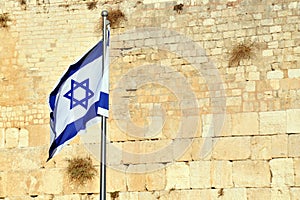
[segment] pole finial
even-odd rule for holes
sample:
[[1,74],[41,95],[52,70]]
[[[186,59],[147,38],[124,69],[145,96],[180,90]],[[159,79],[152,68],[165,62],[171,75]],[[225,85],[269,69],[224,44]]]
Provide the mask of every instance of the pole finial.
[[107,17],[108,15],[108,11],[107,10],[103,10],[101,14],[102,14],[102,17]]

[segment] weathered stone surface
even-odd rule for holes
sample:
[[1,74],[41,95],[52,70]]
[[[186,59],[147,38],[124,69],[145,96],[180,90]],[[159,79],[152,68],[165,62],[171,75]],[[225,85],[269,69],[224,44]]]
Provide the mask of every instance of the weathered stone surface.
[[233,182],[236,187],[269,187],[270,185],[270,180],[271,176],[268,162],[264,161],[252,161],[248,160],[250,161],[234,161],[233,164]]
[[272,187],[284,187],[294,185],[294,172],[293,159],[291,158],[276,158],[278,159],[274,159],[270,160],[270,168],[272,175],[272,181],[271,183]]
[[259,115],[259,120],[260,134],[269,134],[282,133],[286,133],[286,128],[287,124],[286,117],[286,111],[275,111],[271,112],[260,112]]
[[211,181],[210,183],[211,178],[210,176],[211,162],[209,161],[194,161],[189,163],[190,171],[190,187],[194,189],[195,188],[210,188],[211,186]]
[[290,191],[291,200],[299,200],[300,198],[300,188],[291,188]]
[[252,112],[248,113],[242,113],[232,114],[232,134],[235,135],[258,135],[259,133],[259,124],[258,113]]
[[247,191],[247,199],[256,200],[262,200],[271,199],[271,189],[269,188],[248,188]]
[[6,172],[0,172],[0,197],[2,198],[6,197],[7,193],[6,191],[6,187],[7,181]]
[[[62,194],[64,189],[65,173],[66,172],[62,169],[47,169],[42,172],[42,175],[40,179],[41,183],[41,191],[42,191],[46,194],[52,194],[56,195],[58,194]],[[65,185],[69,187],[70,187],[70,181],[67,181]]]
[[147,191],[155,191],[164,190],[166,186],[166,171],[163,167],[163,169],[160,168],[163,166],[159,166],[159,170],[151,171],[147,173],[146,174],[146,187]]
[[28,131],[29,137],[29,144],[27,144],[31,147],[40,146],[51,143],[50,142],[50,129],[49,125],[45,124],[46,125],[31,125],[26,127]]
[[126,191],[126,176],[125,172],[115,170],[108,167],[107,170],[107,191],[109,192],[122,191]]
[[215,141],[215,145],[213,149],[212,156],[212,158],[219,160],[234,160],[247,159],[249,158],[251,154],[250,137],[223,137],[225,138],[220,138],[212,139]]
[[271,140],[272,144],[272,157],[287,157],[288,153],[288,135],[274,135]]
[[166,189],[185,189],[190,188],[190,174],[189,167],[186,163],[180,162],[179,163],[175,163],[171,165],[166,168]]
[[6,129],[0,128],[0,149],[3,148],[4,148],[5,142],[5,130]]
[[19,133],[19,142],[18,147],[28,147],[29,141],[29,134],[27,130],[25,129],[21,129]]
[[246,188],[228,188],[224,189],[220,188],[222,189],[216,189],[212,190],[212,199],[232,200],[247,200]]
[[300,129],[299,125],[300,119],[300,109],[294,109],[290,110],[287,110],[287,133],[300,133]]
[[211,164],[211,172],[210,170],[211,176],[211,183],[212,187],[219,188],[228,188],[233,186],[232,177],[232,162],[228,161],[213,161]]
[[8,148],[14,148],[18,146],[19,133],[19,129],[15,128],[8,128],[7,130],[6,128],[5,135],[5,147]]
[[262,160],[267,160],[272,158],[272,140],[271,136],[256,136],[251,138],[251,159],[255,160],[264,159]]
[[300,186],[300,159],[298,158],[294,158],[294,163],[295,177],[295,186]]
[[300,150],[299,146],[300,142],[300,134],[296,134],[294,135],[289,135],[289,139],[288,137],[289,143],[288,150],[289,154],[287,154],[291,157],[296,157],[300,156]]

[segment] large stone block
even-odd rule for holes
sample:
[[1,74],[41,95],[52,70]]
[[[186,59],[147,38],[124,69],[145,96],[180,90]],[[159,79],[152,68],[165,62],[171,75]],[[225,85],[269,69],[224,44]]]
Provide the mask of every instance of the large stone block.
[[166,168],[166,181],[167,181],[166,185],[166,189],[186,189],[190,188],[190,175],[189,166],[185,163],[181,162],[177,162],[171,165]]
[[286,111],[273,111],[271,112],[260,112],[259,114],[259,118],[260,134],[269,134],[282,133],[286,133]]
[[272,158],[272,143],[271,136],[256,136],[251,138],[251,159],[255,160],[264,159],[262,160],[267,160]]
[[124,171],[118,171],[114,169],[108,167],[107,170],[107,191],[109,192],[122,191],[126,191],[126,175]]
[[19,142],[18,147],[24,148],[22,147],[28,147],[29,141],[29,134],[27,130],[25,129],[21,129],[19,133]]
[[[49,169],[45,170],[42,172],[41,183],[41,190],[46,194],[52,194],[56,195],[58,194],[62,194],[64,190],[65,172],[63,169],[57,169],[53,168],[55,169]],[[70,182],[68,181],[69,182],[65,182],[66,186],[66,187],[70,187]]]
[[271,143],[272,141],[272,157],[287,157],[288,153],[288,135],[286,134],[284,135],[276,135],[272,136]]
[[222,160],[235,160],[248,159],[250,156],[251,152],[250,141],[250,137],[225,137],[221,138],[217,138],[212,140],[216,143],[213,149],[212,156],[213,159]]
[[273,159],[269,162],[272,175],[272,184],[271,182],[272,187],[280,187],[293,186],[294,184],[294,172],[293,159],[291,158],[276,158],[278,159]]
[[291,196],[291,200],[300,200],[300,188],[291,188],[290,191]]
[[40,194],[42,190],[42,184],[46,186],[47,186],[47,183],[43,183],[41,182],[42,176],[42,172],[40,171],[27,171],[23,170],[25,171],[11,171],[7,173],[6,186],[7,195],[12,196],[24,196],[29,194],[34,195]]
[[295,134],[293,135],[289,135],[289,139],[288,137],[289,142],[288,147],[289,157],[299,157],[300,155],[300,150],[299,146],[300,142],[300,134]]
[[19,129],[15,128],[8,128],[7,130],[6,128],[5,135],[5,147],[8,148],[14,148],[18,146],[19,134]]
[[210,174],[211,172],[211,183],[212,187],[219,188],[228,188],[233,186],[232,175],[232,162],[228,161],[212,161],[211,165],[211,169]]
[[270,180],[271,176],[268,162],[264,161],[253,161],[250,160],[246,161],[234,161],[233,164],[233,183],[234,181],[236,187],[253,187],[257,188],[262,187],[269,187],[270,185]]
[[4,148],[5,142],[5,129],[1,128],[0,129],[0,148]]
[[247,199],[252,200],[267,200],[271,199],[271,189],[269,188],[248,188],[247,191]]
[[271,188],[271,200],[290,200],[290,192],[288,188],[286,187],[282,187],[280,188]]
[[259,126],[258,113],[254,112],[249,112],[251,113],[242,113],[232,114],[232,134],[235,135],[258,135],[259,133]]
[[6,187],[7,181],[6,172],[0,172],[0,198],[2,198],[6,197],[7,193],[6,192]]
[[294,163],[295,177],[295,186],[300,186],[300,158],[294,158]]
[[194,189],[195,188],[210,188],[211,186],[211,181],[210,183],[211,178],[210,176],[211,162],[209,161],[194,161],[189,163],[190,171],[190,187]]
[[31,147],[40,146],[49,145],[50,141],[50,128],[48,124],[46,125],[30,125],[26,127],[28,131],[29,137],[28,145]]
[[[130,191],[146,191],[146,174],[142,173],[130,173],[136,171],[140,171],[142,166],[143,167],[145,168],[145,165],[140,166],[136,165],[130,165],[128,171],[130,172],[126,173],[126,180],[127,190]],[[138,168],[139,169],[134,169],[134,168]]]
[[[166,186],[166,172],[165,168],[161,168],[163,167],[162,165],[160,166],[156,165],[158,166],[148,166],[150,169],[155,167],[159,168],[157,170],[148,172],[146,174],[146,187],[148,191],[157,191],[164,190]],[[147,168],[147,165],[146,166]]]
[[216,199],[227,200],[247,200],[246,188],[228,188],[224,189],[220,188],[222,189],[217,189],[211,190],[212,194],[212,200],[218,200]]
[[292,110],[287,110],[287,133],[300,133],[300,109],[290,109]]

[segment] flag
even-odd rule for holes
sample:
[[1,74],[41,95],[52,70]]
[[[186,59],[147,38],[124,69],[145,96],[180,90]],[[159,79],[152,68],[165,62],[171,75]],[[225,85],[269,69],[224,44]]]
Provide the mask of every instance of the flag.
[[103,39],[90,50],[77,62],[71,65],[62,77],[54,89],[50,94],[49,98],[50,114],[50,139],[51,145],[49,151],[49,160],[54,156],[78,134],[84,133],[87,128],[101,121],[100,115],[108,118],[109,92],[109,30],[108,33],[105,56],[105,62],[103,67],[102,61],[103,55]]

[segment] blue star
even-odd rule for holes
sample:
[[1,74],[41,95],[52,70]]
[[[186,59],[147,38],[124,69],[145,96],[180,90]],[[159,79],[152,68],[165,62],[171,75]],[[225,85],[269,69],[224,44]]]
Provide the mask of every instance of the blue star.
[[[88,105],[88,100],[94,96],[94,92],[89,89],[89,79],[87,79],[81,82],[81,83],[74,81],[76,80],[71,79],[71,89],[63,96],[65,97],[69,99],[70,99],[70,110],[77,106],[78,105],[80,105],[86,109],[87,109]],[[76,97],[77,96],[77,98],[80,98],[80,91],[81,93],[83,88],[84,95],[83,99],[81,96],[81,100],[76,99],[75,95]],[[77,95],[74,94],[76,93]]]

